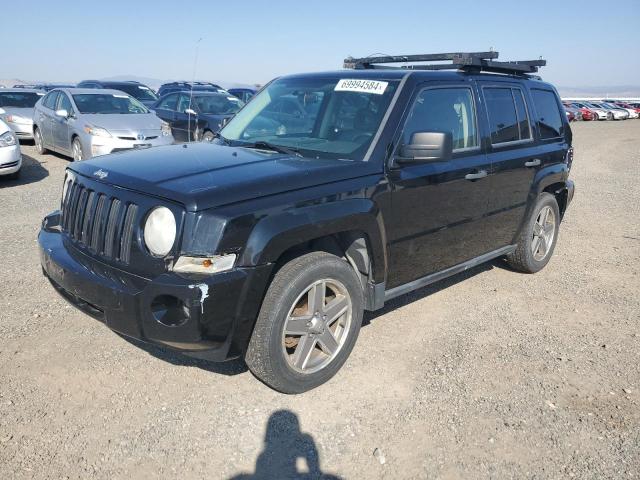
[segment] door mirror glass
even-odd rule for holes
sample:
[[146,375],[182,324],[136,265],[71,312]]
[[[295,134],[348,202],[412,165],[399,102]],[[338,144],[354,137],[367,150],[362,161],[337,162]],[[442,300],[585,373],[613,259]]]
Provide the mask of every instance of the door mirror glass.
[[193,109],[187,108],[186,110],[185,108],[185,113],[191,115],[197,115],[197,114]]
[[400,156],[396,157],[397,163],[423,163],[441,161],[448,161],[451,157],[453,149],[453,141],[451,132],[427,132],[419,131],[411,134],[410,143],[400,146]]
[[67,110],[65,109],[58,109],[60,110],[56,110],[55,115],[62,118],[68,118],[69,116],[69,114]]

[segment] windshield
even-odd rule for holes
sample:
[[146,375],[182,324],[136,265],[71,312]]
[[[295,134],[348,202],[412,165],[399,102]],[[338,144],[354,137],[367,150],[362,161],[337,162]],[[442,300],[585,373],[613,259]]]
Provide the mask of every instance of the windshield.
[[34,108],[35,104],[44,94],[40,94],[33,92],[0,92],[0,107],[30,108]]
[[80,113],[87,114],[144,114],[149,113],[148,109],[134,98],[124,94],[95,94],[74,94],[73,98]]
[[204,114],[219,115],[227,115],[234,114],[240,110],[240,108],[245,104],[237,98],[224,95],[203,95],[199,96],[194,96],[193,101],[200,112]]
[[119,85],[113,88],[122,91],[141,101],[156,101],[158,97],[150,88],[143,85],[133,84],[126,84],[122,85]]
[[239,145],[265,142],[295,150],[305,157],[322,158],[362,159],[371,143],[398,85],[398,81],[383,81],[351,79],[346,71],[343,77],[322,77],[284,78],[273,82],[253,98],[228,124],[221,132],[222,140],[237,141]]

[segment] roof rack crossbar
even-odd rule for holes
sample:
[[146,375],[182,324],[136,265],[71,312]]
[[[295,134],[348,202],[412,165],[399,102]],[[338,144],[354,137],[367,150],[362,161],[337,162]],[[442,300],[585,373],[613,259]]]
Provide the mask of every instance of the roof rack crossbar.
[[[499,73],[518,74],[534,73],[538,71],[538,67],[546,65],[546,59],[505,62],[497,61],[499,53],[492,51],[488,52],[462,52],[397,56],[373,56],[361,58],[355,58],[349,57],[344,60],[344,68],[353,69],[400,69],[423,70],[446,70],[457,69],[472,72],[478,72],[483,71]],[[451,61],[451,63],[433,64],[414,64],[420,62],[433,62],[436,61]],[[415,63],[412,65],[390,66],[389,63]]]

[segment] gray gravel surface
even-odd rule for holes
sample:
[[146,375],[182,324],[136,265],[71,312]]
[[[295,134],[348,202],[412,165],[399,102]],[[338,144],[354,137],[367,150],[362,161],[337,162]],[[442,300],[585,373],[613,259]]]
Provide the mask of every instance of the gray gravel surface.
[[0,302],[0,478],[254,478],[287,478],[295,476],[357,478],[639,478],[640,462],[640,120],[621,122],[585,122],[574,126],[576,154],[572,175],[577,185],[576,197],[563,223],[554,257],[545,270],[535,275],[516,274],[497,261],[396,300],[379,313],[367,316],[358,343],[343,370],[329,383],[304,395],[286,396],[274,392],[253,378],[241,361],[215,365],[191,360],[155,348],[127,341],[61,301],[40,273],[36,239],[41,217],[58,206],[63,172],[69,161],[56,155],[37,155],[33,146],[23,146],[25,165],[21,181],[0,180],[2,266]]

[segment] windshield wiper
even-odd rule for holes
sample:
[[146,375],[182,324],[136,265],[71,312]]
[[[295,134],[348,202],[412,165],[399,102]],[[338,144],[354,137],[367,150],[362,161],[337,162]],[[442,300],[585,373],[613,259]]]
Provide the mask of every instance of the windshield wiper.
[[295,156],[302,157],[301,153],[298,150],[274,144],[264,141],[258,141],[250,144],[242,145],[242,147],[259,149],[270,150],[276,152]]

